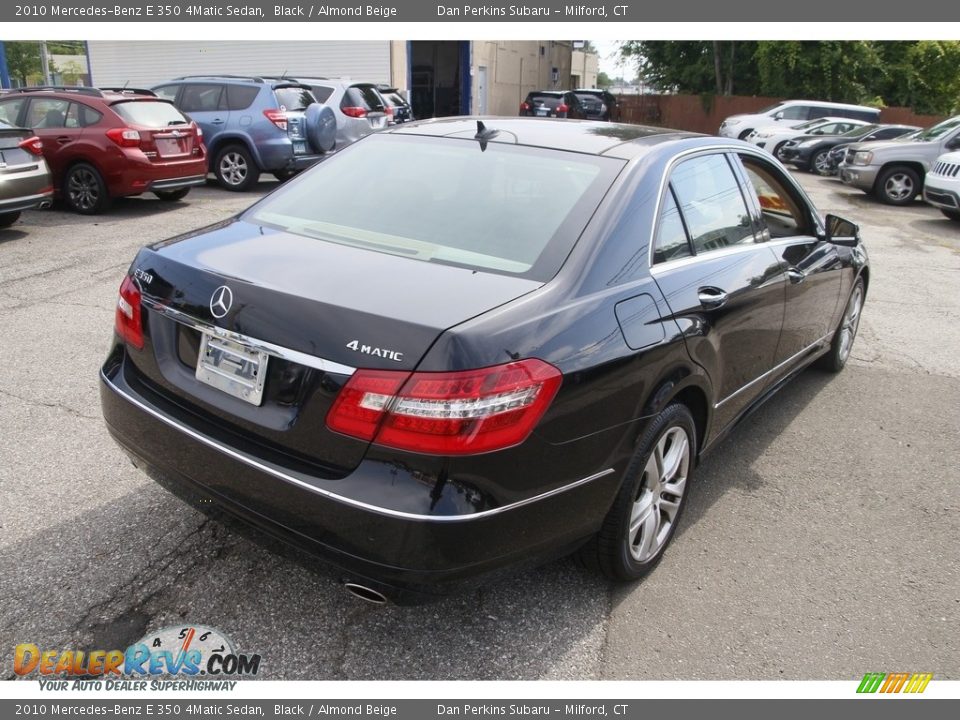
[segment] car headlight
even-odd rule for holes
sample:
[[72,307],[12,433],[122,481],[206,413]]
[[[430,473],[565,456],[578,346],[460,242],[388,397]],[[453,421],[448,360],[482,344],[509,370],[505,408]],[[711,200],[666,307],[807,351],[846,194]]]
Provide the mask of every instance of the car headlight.
[[815,139],[804,141],[796,144],[797,147],[811,147],[819,143],[819,140]]
[[768,132],[762,132],[758,133],[756,132],[752,134],[758,138],[767,138],[771,137],[772,133]]
[[869,165],[872,161],[873,157],[873,153],[870,151],[857,151],[853,158],[852,164],[857,165]]
[[741,120],[737,119],[734,119],[730,120],[726,120],[723,125],[730,126],[740,124]]

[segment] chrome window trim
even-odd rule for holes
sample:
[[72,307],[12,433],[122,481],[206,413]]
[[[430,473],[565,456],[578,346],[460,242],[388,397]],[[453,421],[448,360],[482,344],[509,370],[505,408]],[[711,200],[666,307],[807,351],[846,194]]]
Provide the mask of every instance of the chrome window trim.
[[327,372],[351,376],[357,368],[339,363],[298,351],[209,324],[183,312],[147,298],[142,297],[142,305],[153,311],[166,316],[180,323],[199,331],[237,342],[276,357]]
[[609,468],[538,495],[499,507],[470,514],[444,515],[429,515],[399,511],[367,503],[319,488],[198,432],[160,411],[140,401],[111,382],[101,369],[101,381],[119,396],[166,425],[231,458],[259,471],[328,499],[381,515],[409,520],[432,522],[460,522],[480,519],[496,515],[546,499],[614,473],[614,468]]
[[[661,213],[664,194],[675,166],[684,160],[697,155],[720,154],[745,154],[754,156],[760,160],[776,166],[776,161],[765,155],[762,150],[745,144],[724,143],[705,147],[691,148],[678,153],[671,158],[661,175],[656,204],[652,218],[648,247],[648,268],[653,275],[657,269],[688,261],[691,257],[680,258],[659,263],[654,263],[654,246]],[[815,206],[807,194],[787,170],[784,175],[793,188],[811,210],[815,210]],[[732,247],[692,256],[694,260],[699,258],[716,257],[737,248]],[[740,251],[765,246],[771,247],[782,238],[777,241],[765,241],[742,245]],[[737,172],[731,167],[741,189],[741,194],[746,190]],[[822,218],[814,211],[814,217],[818,225],[818,229],[822,229]],[[792,240],[796,243],[796,237],[809,237],[807,236],[797,236]]]
[[812,343],[767,371],[741,387],[718,402],[714,404],[714,410],[718,409],[725,403],[757,383],[762,381],[818,346],[822,344],[833,336],[835,332],[831,332]]

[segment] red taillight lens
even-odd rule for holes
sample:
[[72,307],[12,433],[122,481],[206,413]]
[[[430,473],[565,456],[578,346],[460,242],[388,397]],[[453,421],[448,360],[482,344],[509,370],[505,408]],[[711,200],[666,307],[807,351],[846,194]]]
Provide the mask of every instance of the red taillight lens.
[[387,116],[391,118],[395,116],[395,110],[393,106],[387,106],[384,108]]
[[34,136],[20,142],[18,146],[22,149],[37,156],[42,155],[42,142],[39,137]]
[[112,128],[106,131],[107,137],[121,147],[138,147],[141,139],[139,131],[128,128]]
[[362,107],[357,107],[350,106],[346,107],[342,107],[341,109],[344,114],[350,117],[357,118],[362,118],[366,117],[367,113],[366,109]]
[[287,130],[287,115],[284,110],[274,109],[267,109],[263,111],[264,116],[279,128],[285,131]]
[[537,358],[470,371],[408,373],[400,371],[358,370],[339,394],[327,417],[327,425],[332,430],[390,447],[416,452],[446,455],[466,455],[493,451],[519,444],[527,438],[555,396],[563,378],[560,371]]
[[530,110],[530,106],[527,102],[523,102],[520,106],[520,110],[521,112],[525,112]]
[[117,333],[123,340],[137,349],[143,349],[144,343],[141,310],[141,292],[136,286],[131,276],[126,276],[120,287],[115,314],[115,329]]
[[203,132],[201,127],[195,122],[191,122],[191,127],[194,129],[195,135],[198,139],[203,139]]
[[558,114],[563,113],[567,113],[569,110],[569,106],[565,104],[561,104],[557,107],[556,111]]

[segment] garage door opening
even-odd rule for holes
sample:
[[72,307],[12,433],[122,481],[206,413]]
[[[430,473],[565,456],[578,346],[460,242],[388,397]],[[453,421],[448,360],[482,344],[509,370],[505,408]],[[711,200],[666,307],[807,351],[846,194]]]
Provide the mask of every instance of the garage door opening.
[[419,119],[470,114],[470,41],[410,41],[408,52],[410,71],[410,97],[415,117]]

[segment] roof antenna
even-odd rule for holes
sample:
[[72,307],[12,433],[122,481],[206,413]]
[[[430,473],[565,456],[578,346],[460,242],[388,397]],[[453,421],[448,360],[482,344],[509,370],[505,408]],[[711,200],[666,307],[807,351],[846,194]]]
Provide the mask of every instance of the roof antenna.
[[484,152],[487,146],[488,141],[495,137],[499,134],[499,130],[491,128],[487,128],[482,121],[477,120],[477,132],[474,138],[480,142],[481,151]]

